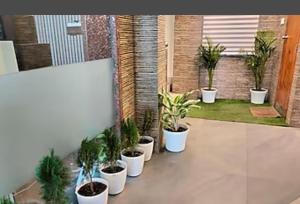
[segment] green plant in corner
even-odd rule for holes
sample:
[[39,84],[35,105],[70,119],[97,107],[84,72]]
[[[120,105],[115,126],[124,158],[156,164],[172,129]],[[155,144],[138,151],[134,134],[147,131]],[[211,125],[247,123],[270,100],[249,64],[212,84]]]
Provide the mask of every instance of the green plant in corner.
[[246,55],[245,57],[245,61],[248,67],[253,73],[255,80],[255,90],[258,91],[262,91],[262,84],[266,68],[266,64],[269,58],[270,58],[276,47],[274,44],[276,40],[274,31],[258,31],[256,36],[255,38],[255,42],[254,51],[251,53]]
[[154,114],[153,110],[149,109],[146,109],[144,113],[144,117],[143,124],[141,130],[142,135],[145,136],[150,131],[154,121],[154,117],[153,116]]
[[83,170],[84,175],[89,179],[89,185],[91,192],[95,195],[96,193],[94,189],[94,186],[92,177],[92,173],[94,165],[97,163],[99,155],[101,151],[101,146],[100,146],[98,138],[94,138],[90,139],[86,138],[82,140],[80,149],[78,153],[78,161],[82,164]]
[[59,157],[54,154],[53,148],[50,152],[50,154],[46,156],[41,160],[39,165],[36,169],[36,177],[38,181],[41,185],[42,193],[42,197],[45,201],[48,204],[55,204],[59,203],[61,204],[68,203],[67,197],[65,195],[65,189],[70,183],[69,170],[70,169],[65,166],[63,162]]
[[3,197],[0,198],[0,204],[16,204],[13,202],[8,198],[3,196]]
[[134,150],[139,140],[139,134],[138,129],[134,120],[127,118],[128,119],[124,119],[121,123],[121,135],[123,148],[127,148],[131,153],[133,156],[134,154]]
[[199,90],[192,90],[194,91],[187,92],[181,95],[178,95],[174,97],[169,94],[168,92],[162,91],[159,95],[159,106],[162,107],[162,113],[161,120],[163,127],[164,128],[173,132],[177,132],[180,127],[179,120],[185,118],[191,107],[200,107],[196,104],[200,102],[200,100],[190,100],[189,97],[194,93],[198,91]]
[[213,81],[214,71],[218,62],[221,57],[221,53],[227,49],[223,46],[222,46],[219,44],[214,45],[210,38],[206,38],[207,44],[208,45],[203,45],[202,43],[198,49],[198,54],[199,56],[198,61],[199,65],[201,65],[205,68],[207,69],[208,73],[209,82],[208,83],[208,90],[212,90],[212,85]]
[[102,144],[102,152],[104,155],[103,163],[108,164],[108,168],[112,169],[111,170],[111,172],[116,173],[118,165],[117,164],[117,160],[119,159],[121,150],[121,142],[120,137],[117,136],[114,132],[112,128],[108,128],[110,129],[105,129],[103,133],[101,139],[103,143]]

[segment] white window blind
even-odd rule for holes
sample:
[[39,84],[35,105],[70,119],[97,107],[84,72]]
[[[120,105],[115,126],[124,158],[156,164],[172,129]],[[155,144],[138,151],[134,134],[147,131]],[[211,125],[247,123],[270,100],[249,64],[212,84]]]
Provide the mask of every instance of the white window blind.
[[206,37],[208,37],[212,40],[214,44],[220,43],[222,45],[226,47],[226,50],[221,54],[226,55],[240,55],[244,52],[249,52],[253,51],[254,46],[254,42],[258,26],[259,19],[259,15],[208,15],[204,16],[203,29],[203,38],[202,43],[206,45]]

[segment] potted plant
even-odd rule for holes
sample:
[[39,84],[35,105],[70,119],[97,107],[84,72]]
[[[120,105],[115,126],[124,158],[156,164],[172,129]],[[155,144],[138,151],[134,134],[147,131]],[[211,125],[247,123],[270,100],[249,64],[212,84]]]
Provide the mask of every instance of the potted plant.
[[13,204],[15,203],[10,200],[10,199],[3,196],[3,197],[0,198],[0,204]]
[[121,134],[122,142],[124,149],[121,153],[121,159],[127,163],[127,175],[130,176],[137,176],[141,174],[143,170],[144,162],[144,156],[145,156],[144,152],[140,149],[136,147],[138,143],[139,139],[139,136],[138,129],[135,123],[132,119],[128,118],[128,119],[123,120],[121,124]]
[[221,57],[221,53],[225,50],[225,47],[220,45],[220,44],[213,45],[213,42],[208,38],[206,38],[207,41],[207,45],[200,45],[199,50],[198,48],[199,58],[198,60],[200,65],[207,69],[208,73],[208,87],[202,88],[201,87],[202,97],[202,101],[205,103],[214,103],[216,97],[217,89],[212,87],[214,72],[215,69],[218,62]]
[[114,133],[112,128],[104,130],[104,131],[101,138],[103,148],[102,152],[104,155],[104,164],[100,169],[100,171],[101,177],[108,181],[109,185],[109,194],[115,195],[121,193],[123,190],[126,182],[127,172],[127,167],[126,162],[119,160],[118,160],[120,156],[121,150],[121,142],[120,137],[119,137]]
[[251,103],[256,104],[263,104],[268,90],[262,87],[264,76],[266,69],[266,64],[268,60],[271,56],[275,49],[276,48],[274,44],[276,40],[275,35],[273,31],[258,31],[256,36],[255,39],[255,43],[254,50],[251,54],[247,54],[245,58],[245,63],[246,61],[247,66],[253,73],[255,81],[255,87],[251,89],[250,88],[251,98]]
[[63,162],[59,157],[54,154],[54,150],[52,148],[49,155],[45,156],[40,162],[36,170],[36,177],[41,186],[42,196],[43,200],[48,204],[54,204],[58,203],[65,204],[69,203],[67,198],[65,194],[65,189],[70,183],[69,168],[65,166]]
[[146,111],[145,109],[143,124],[141,130],[142,135],[139,140],[138,144],[138,148],[142,149],[144,151],[145,155],[145,161],[149,161],[151,158],[153,150],[154,143],[154,139],[150,136],[150,131],[152,127],[154,120],[153,113],[154,115],[153,110],[149,109],[147,109]]
[[172,97],[169,93],[165,92],[160,93],[159,96],[160,105],[162,108],[162,113],[161,120],[163,128],[163,135],[165,139],[166,145],[166,149],[172,152],[182,152],[185,148],[186,140],[189,130],[188,126],[184,124],[180,123],[180,119],[185,118],[187,114],[191,107],[200,107],[196,105],[201,100],[189,100],[189,98],[196,90]]
[[93,169],[98,161],[99,153],[100,155],[101,148],[99,144],[95,138],[91,139],[85,138],[81,143],[80,149],[78,153],[78,160],[82,165],[84,175],[87,179],[80,185],[76,187],[76,191],[77,199],[79,204],[106,204],[108,199],[108,190],[109,186],[107,181],[101,178],[93,178]]

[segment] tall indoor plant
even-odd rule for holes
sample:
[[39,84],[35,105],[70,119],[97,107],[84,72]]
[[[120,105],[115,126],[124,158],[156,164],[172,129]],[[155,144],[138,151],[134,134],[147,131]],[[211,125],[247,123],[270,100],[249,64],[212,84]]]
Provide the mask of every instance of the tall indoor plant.
[[52,148],[49,155],[45,156],[40,162],[36,170],[36,175],[37,181],[41,184],[42,196],[43,200],[48,204],[54,204],[58,203],[65,204],[69,203],[67,198],[65,194],[65,189],[70,183],[69,168],[65,166],[63,162],[59,157],[54,154],[54,150]]
[[104,164],[101,168],[100,171],[101,177],[105,179],[109,182],[109,194],[113,195],[118,194],[122,192],[125,186],[127,174],[127,167],[126,162],[119,160],[120,155],[121,151],[121,142],[120,137],[117,136],[114,132],[112,128],[108,128],[110,129],[105,129],[103,133],[100,136],[101,140],[102,152],[104,156],[104,161],[103,159]]
[[163,134],[166,140],[166,149],[172,152],[179,152],[184,150],[187,136],[189,130],[188,126],[181,123],[181,119],[185,118],[189,110],[193,106],[200,107],[196,105],[200,100],[190,100],[189,98],[196,90],[192,90],[194,91],[187,92],[181,95],[178,95],[174,97],[169,94],[170,93],[165,92],[159,93],[159,97],[160,105],[162,108],[162,113],[161,120],[163,127]]
[[99,178],[93,178],[93,169],[97,164],[99,156],[101,149],[101,147],[96,137],[91,139],[85,138],[81,143],[80,149],[78,153],[78,160],[82,164],[83,172],[86,178],[86,180],[81,185],[76,188],[76,192],[77,198],[79,204],[86,204],[84,203],[93,204],[106,204],[108,199],[108,189],[109,185],[107,181],[103,179]]
[[255,82],[255,88],[250,89],[251,97],[251,103],[258,104],[263,104],[268,90],[262,87],[264,76],[266,69],[266,63],[273,53],[276,47],[274,44],[276,40],[274,31],[258,31],[256,36],[255,38],[255,42],[254,51],[251,53],[246,55],[245,57],[245,61],[248,67],[252,72],[254,76]]
[[144,157],[145,155],[142,149],[137,148],[137,146],[139,139],[139,134],[138,129],[134,120],[129,118],[125,119],[121,122],[121,132],[122,144],[124,149],[121,153],[121,159],[127,163],[127,175],[130,176],[137,176],[141,174],[143,170],[144,164]]
[[200,45],[199,49],[198,50],[199,57],[198,61],[200,65],[207,69],[208,75],[208,87],[203,88],[201,89],[202,95],[202,99],[204,103],[214,103],[217,91],[217,89],[212,87],[213,81],[214,71],[218,62],[221,57],[221,53],[225,50],[225,47],[218,44],[214,45],[212,41],[208,38],[206,38],[207,44],[208,45]]
[[154,142],[153,136],[152,138],[150,135],[150,131],[153,125],[154,119],[154,111],[151,109],[146,109],[144,113],[144,117],[142,126],[140,131],[142,136],[141,136],[139,140],[138,147],[142,149],[144,151],[145,155],[145,161],[149,161],[151,158],[153,150]]

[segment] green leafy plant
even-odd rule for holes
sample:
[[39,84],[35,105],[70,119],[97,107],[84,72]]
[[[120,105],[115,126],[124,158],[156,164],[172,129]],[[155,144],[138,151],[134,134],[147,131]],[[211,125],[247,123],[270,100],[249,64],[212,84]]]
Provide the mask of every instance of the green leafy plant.
[[13,202],[8,198],[3,196],[3,197],[0,198],[0,204],[16,204]]
[[221,57],[221,53],[226,49],[224,46],[222,46],[219,44],[214,45],[212,41],[208,38],[206,38],[207,44],[208,45],[200,45],[200,47],[198,49],[198,54],[199,56],[198,61],[200,65],[207,69],[208,73],[209,82],[208,83],[208,89],[211,90],[212,90],[212,85],[213,81],[214,71],[218,62]]
[[102,152],[104,155],[103,163],[108,164],[108,168],[110,168],[112,172],[117,172],[117,160],[119,159],[121,150],[121,142],[120,137],[117,136],[114,132],[112,128],[108,128],[110,129],[105,129],[103,133],[101,138],[103,142],[102,144],[102,148],[103,148]]
[[127,148],[134,156],[134,150],[139,140],[139,134],[138,129],[134,120],[127,118],[128,119],[124,119],[121,123],[121,132],[122,142],[123,148]]
[[260,91],[262,91],[262,85],[266,68],[266,64],[269,58],[270,58],[276,47],[274,44],[276,40],[274,31],[258,31],[256,36],[255,38],[255,42],[254,51],[251,53],[246,55],[245,59],[246,65],[247,63],[248,68],[252,70],[255,80],[255,90]]
[[45,201],[46,203],[51,204],[62,203],[60,204],[67,203],[68,203],[68,201],[64,191],[67,185],[71,184],[70,183],[69,168],[66,167],[63,162],[59,157],[54,154],[53,148],[50,152],[50,154],[46,156],[40,161],[39,165],[36,169],[36,177],[38,181],[41,185],[42,193],[42,197]]
[[90,139],[86,138],[82,140],[80,149],[78,153],[78,161],[82,164],[83,170],[84,175],[89,179],[89,185],[90,189],[93,194],[97,194],[96,193],[94,189],[94,186],[92,177],[92,173],[94,165],[98,162],[98,158],[100,154],[101,150],[101,147],[97,138],[94,138]]
[[144,117],[142,129],[141,128],[142,135],[144,135],[148,133],[150,132],[148,131],[150,131],[154,121],[154,116],[153,118],[154,113],[153,110],[149,109],[146,109],[144,113]]
[[191,107],[200,107],[196,104],[200,102],[200,100],[190,100],[189,97],[195,92],[199,90],[192,90],[194,91],[187,92],[181,95],[178,95],[174,97],[169,94],[169,93],[164,91],[160,93],[159,94],[159,104],[162,108],[162,112],[161,121],[164,128],[171,131],[176,132],[179,130],[180,127],[179,120],[185,118]]

